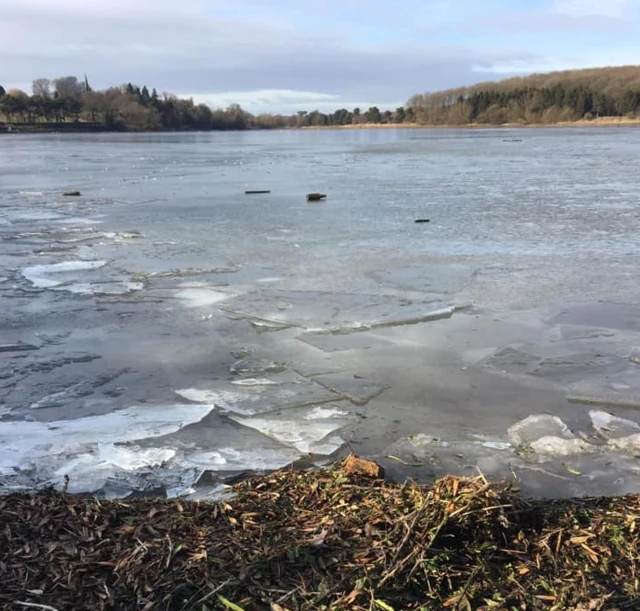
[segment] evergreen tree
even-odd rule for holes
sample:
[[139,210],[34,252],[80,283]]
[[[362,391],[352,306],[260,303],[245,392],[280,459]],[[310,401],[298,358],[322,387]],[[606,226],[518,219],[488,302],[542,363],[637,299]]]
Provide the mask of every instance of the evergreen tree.
[[141,101],[143,105],[147,106],[149,105],[151,101],[151,97],[149,93],[148,88],[144,85],[141,91]]

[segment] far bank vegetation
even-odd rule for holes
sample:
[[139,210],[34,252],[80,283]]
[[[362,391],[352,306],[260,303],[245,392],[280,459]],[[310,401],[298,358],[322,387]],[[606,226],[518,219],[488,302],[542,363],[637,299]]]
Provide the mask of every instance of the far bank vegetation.
[[566,71],[520,77],[432,93],[416,94],[408,102],[407,107],[412,110],[418,123],[431,125],[508,124],[552,124],[609,117],[640,119],[640,66],[621,67]]
[[291,115],[271,114],[252,115],[235,103],[224,109],[217,109],[166,93],[129,83],[99,91],[91,88],[86,77],[82,81],[73,75],[52,80],[44,78],[33,80],[31,95],[17,89],[6,91],[0,84],[0,129],[3,121],[20,129],[59,129],[109,131],[212,130],[272,129],[311,127],[344,127],[374,125],[430,125],[434,126],[495,125],[525,125],[569,123],[580,121],[640,121],[640,65],[537,74],[412,96],[405,105],[394,110],[381,110],[375,106],[365,109],[339,109],[330,113],[302,110]]

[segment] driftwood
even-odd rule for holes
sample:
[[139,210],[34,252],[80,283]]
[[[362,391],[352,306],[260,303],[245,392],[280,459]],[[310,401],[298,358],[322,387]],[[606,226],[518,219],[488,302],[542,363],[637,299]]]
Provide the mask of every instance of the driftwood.
[[250,194],[268,194],[272,192],[269,190],[247,190],[246,189],[245,194],[249,195]]
[[310,193],[305,197],[307,197],[307,201],[320,201],[326,199],[327,195],[326,194],[316,193]]

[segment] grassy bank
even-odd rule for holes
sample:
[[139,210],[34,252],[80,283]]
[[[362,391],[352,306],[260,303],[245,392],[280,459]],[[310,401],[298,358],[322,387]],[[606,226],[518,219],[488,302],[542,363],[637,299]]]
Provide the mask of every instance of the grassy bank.
[[623,117],[602,117],[588,120],[584,119],[575,121],[551,123],[512,123],[496,124],[482,123],[460,124],[434,124],[400,123],[377,124],[367,123],[336,126],[313,126],[300,128],[307,130],[322,130],[345,129],[351,130],[368,129],[488,129],[511,128],[543,128],[566,127],[629,127],[640,126],[640,119],[634,119]]
[[483,610],[495,609],[591,611],[640,608],[640,496],[555,502],[526,502],[505,485],[488,483],[482,478],[466,479],[447,477],[430,486],[399,485],[347,468],[343,464],[315,472],[285,471],[237,484],[234,498],[221,504],[203,504],[174,500],[103,501],[88,500],[52,492],[32,496],[16,494],[0,499],[0,609],[112,610],[297,610],[340,609],[396,611],[424,609]]

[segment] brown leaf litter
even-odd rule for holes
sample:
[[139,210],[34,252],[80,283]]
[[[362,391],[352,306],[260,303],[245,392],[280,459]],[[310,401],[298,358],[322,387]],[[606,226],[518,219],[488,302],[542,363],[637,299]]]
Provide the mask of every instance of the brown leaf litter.
[[350,462],[315,471],[282,471],[238,483],[232,501],[215,503],[157,500],[108,501],[82,498],[50,491],[33,494],[13,494],[0,498],[0,609],[153,611],[268,610],[419,610],[488,611],[493,609],[598,611],[640,609],[640,497],[527,502],[506,484],[488,482],[483,478],[444,477],[430,486],[392,483],[366,474],[371,465],[348,474],[343,467]]

